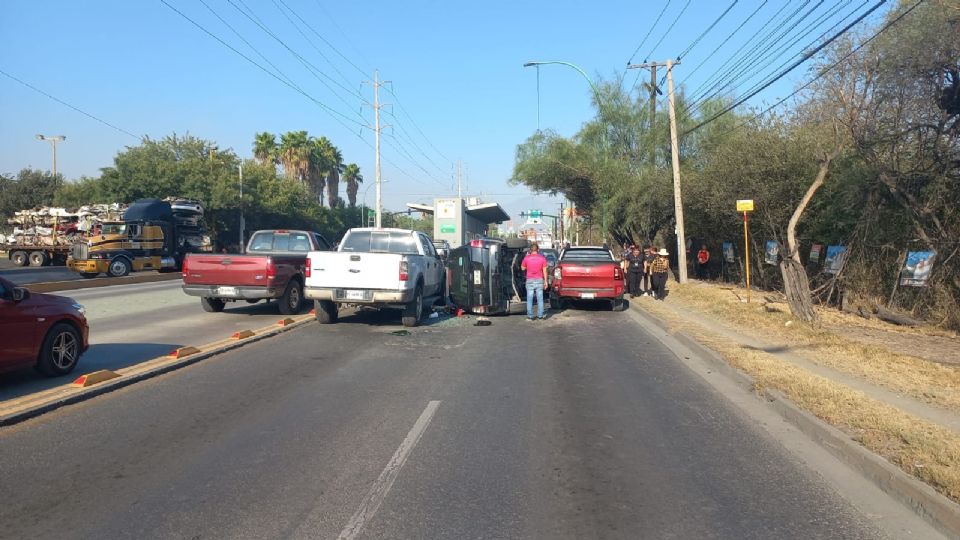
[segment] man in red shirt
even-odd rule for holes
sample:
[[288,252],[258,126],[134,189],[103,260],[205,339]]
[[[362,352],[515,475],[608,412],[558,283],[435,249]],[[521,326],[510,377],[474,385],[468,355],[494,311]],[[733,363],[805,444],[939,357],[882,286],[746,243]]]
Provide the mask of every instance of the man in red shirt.
[[[526,296],[527,320],[545,319],[545,312],[543,296],[544,286],[547,281],[547,277],[549,262],[539,251],[538,243],[534,242],[530,244],[529,252],[524,258],[521,263],[521,269],[526,272]],[[533,301],[535,295],[539,311],[539,316],[535,318],[533,310]]]
[[698,279],[704,280],[707,279],[708,273],[708,266],[710,257],[710,253],[704,243],[701,247],[697,254],[697,269]]

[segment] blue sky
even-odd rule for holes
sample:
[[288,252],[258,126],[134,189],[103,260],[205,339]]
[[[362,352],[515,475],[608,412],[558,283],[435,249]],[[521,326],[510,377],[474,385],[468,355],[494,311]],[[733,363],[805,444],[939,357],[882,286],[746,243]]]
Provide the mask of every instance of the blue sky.
[[[66,1],[6,0],[0,4],[0,70],[125,131],[154,138],[187,132],[249,157],[254,133],[306,129],[312,136],[327,135],[342,151],[347,162],[358,162],[370,186],[374,178],[373,132],[363,126],[373,123],[371,85],[374,69],[393,84],[382,89],[384,133],[384,203],[388,209],[455,193],[455,161],[463,160],[465,193],[503,204],[512,215],[529,208],[555,209],[560,200],[534,196],[521,186],[508,186],[516,146],[537,130],[537,72],[521,65],[529,60],[560,60],[576,64],[596,80],[617,76],[648,32],[649,36],[633,62],[676,57],[730,6],[730,10],[683,59],[674,76],[694,90],[773,18],[777,23],[797,8],[812,9],[818,4],[780,0],[682,0],[638,2],[447,2],[435,0],[400,2],[332,2],[318,0],[165,0],[177,9],[261,65],[300,87],[308,98],[263,72],[177,14],[160,0],[116,0]],[[97,175],[125,146],[138,144],[138,139],[100,123],[0,74],[0,173],[14,174],[24,167],[51,168],[50,145],[33,138],[38,133],[68,137],[58,148],[58,169],[69,179]],[[556,65],[540,67],[540,127],[572,136],[592,114],[590,87],[574,69]],[[730,92],[742,92],[849,14],[848,22],[869,7],[865,1],[835,0],[820,3],[802,22],[785,23],[784,53],[753,79],[738,78]],[[802,67],[747,103],[755,106],[774,102],[806,79]],[[819,19],[806,39],[798,39],[803,28]],[[267,27],[283,44],[264,32],[250,18]],[[710,54],[731,33],[733,37],[710,58]],[[623,84],[632,85],[636,72],[631,72]],[[733,31],[756,10],[756,14],[738,31]]]

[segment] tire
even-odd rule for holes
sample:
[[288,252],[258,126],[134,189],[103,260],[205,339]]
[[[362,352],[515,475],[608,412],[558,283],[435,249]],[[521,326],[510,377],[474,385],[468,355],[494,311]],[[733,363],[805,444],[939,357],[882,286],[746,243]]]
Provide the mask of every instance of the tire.
[[96,278],[99,274],[100,273],[92,272],[80,272],[79,274],[82,278],[89,279]]
[[612,300],[612,311],[617,312],[622,312],[626,310],[626,301],[623,297]]
[[15,251],[10,255],[10,259],[13,261],[14,265],[23,267],[29,265],[29,258],[27,253],[23,251]]
[[261,300],[257,299],[249,299],[245,301],[249,304],[255,304],[259,302]]
[[321,324],[332,324],[337,322],[338,318],[338,307],[334,302],[327,300],[315,300],[314,303],[316,320]]
[[39,251],[34,251],[29,254],[29,265],[32,267],[39,267],[46,266],[49,261],[48,257],[45,252]]
[[551,296],[551,307],[559,310],[563,310],[568,309],[570,305],[569,301],[563,298],[556,296]]
[[217,298],[201,297],[201,305],[204,311],[213,313],[218,312],[222,312],[225,305],[225,301],[221,299]]
[[406,327],[414,327],[419,324],[423,311],[423,300],[422,285],[418,284],[414,293],[414,297],[407,305],[403,312],[402,319],[402,324]]
[[128,275],[131,270],[131,265],[128,259],[124,257],[115,257],[109,264],[107,274],[111,277],[122,277]]
[[278,309],[280,314],[287,315],[297,314],[301,307],[303,299],[302,294],[302,287],[298,279],[294,279],[289,282],[281,297],[278,300]]
[[71,325],[67,323],[58,323],[51,328],[44,339],[36,367],[38,371],[48,376],[60,376],[71,372],[75,367],[82,352],[81,347],[81,337],[77,330]]

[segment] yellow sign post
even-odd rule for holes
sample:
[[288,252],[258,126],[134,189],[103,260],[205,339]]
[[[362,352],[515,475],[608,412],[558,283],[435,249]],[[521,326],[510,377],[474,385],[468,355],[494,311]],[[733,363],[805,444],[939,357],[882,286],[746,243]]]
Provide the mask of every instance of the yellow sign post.
[[736,200],[736,210],[743,213],[744,231],[744,241],[745,249],[744,253],[745,257],[745,279],[747,291],[747,301],[749,304],[751,299],[750,276],[749,249],[748,236],[748,212],[753,211],[754,209],[754,200]]

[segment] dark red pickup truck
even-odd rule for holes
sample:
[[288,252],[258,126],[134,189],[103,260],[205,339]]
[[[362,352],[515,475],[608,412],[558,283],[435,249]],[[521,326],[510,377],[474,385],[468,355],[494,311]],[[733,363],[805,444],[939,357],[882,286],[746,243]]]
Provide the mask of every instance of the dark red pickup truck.
[[613,310],[618,311],[624,309],[624,276],[619,263],[608,249],[601,247],[578,247],[565,248],[554,271],[551,287],[551,306],[563,308],[571,300],[584,300],[609,302]]
[[304,270],[307,252],[331,250],[333,245],[317,232],[295,230],[262,230],[254,233],[250,239],[245,254],[190,254],[185,257],[182,264],[183,290],[186,294],[200,297],[204,311],[219,312],[223,310],[226,302],[243,300],[252,303],[265,299],[278,299],[278,308],[281,314],[287,315],[299,312],[303,301]]

